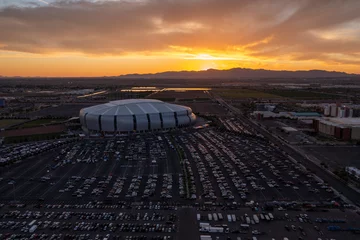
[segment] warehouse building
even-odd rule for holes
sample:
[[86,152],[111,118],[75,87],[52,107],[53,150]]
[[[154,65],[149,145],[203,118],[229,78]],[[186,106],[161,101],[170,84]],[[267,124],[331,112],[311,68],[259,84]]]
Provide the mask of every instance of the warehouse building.
[[360,140],[360,118],[323,118],[319,119],[315,119],[313,122],[315,131],[321,134],[332,136],[339,139],[346,140]]
[[101,133],[110,134],[119,133],[140,132],[161,130],[165,130],[182,127],[189,126],[195,123],[196,117],[193,113],[191,108],[184,106],[166,103],[155,99],[129,99],[125,100],[120,100],[85,108],[80,110],[80,121],[84,130],[90,133]]

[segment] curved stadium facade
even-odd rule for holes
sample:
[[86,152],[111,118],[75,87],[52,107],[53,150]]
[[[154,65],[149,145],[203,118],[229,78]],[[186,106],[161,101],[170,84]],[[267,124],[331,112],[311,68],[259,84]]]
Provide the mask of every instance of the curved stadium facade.
[[138,132],[170,129],[192,125],[196,121],[196,117],[191,108],[179,105],[166,103],[158,100],[150,99],[129,99],[125,100],[120,100],[81,109],[80,112],[80,121],[85,130],[90,132],[121,133]]

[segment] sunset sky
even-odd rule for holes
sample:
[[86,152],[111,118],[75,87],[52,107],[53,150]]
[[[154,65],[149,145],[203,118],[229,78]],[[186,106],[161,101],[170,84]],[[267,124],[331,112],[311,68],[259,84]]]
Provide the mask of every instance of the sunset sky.
[[211,68],[226,69],[235,67],[295,70],[319,69],[341,71],[360,74],[360,0],[80,0],[0,0],[0,75],[7,76],[110,76],[131,73],[149,73],[173,70],[202,70]]

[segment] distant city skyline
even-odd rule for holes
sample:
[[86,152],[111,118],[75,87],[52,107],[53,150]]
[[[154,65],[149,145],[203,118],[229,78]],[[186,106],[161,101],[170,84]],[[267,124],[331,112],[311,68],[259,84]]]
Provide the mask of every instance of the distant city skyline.
[[154,0],[74,0],[70,1],[58,0],[0,0],[0,75],[5,76],[113,76],[134,73],[151,73],[169,71],[219,69],[227,69],[236,67],[277,70],[300,70],[319,69],[360,74],[360,1],[352,0],[319,0],[315,1],[307,0],[290,1],[286,0]]

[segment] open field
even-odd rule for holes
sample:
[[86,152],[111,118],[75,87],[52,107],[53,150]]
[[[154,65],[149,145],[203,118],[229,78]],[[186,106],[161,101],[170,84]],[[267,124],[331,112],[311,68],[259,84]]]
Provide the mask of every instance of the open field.
[[3,128],[16,124],[26,121],[26,119],[1,119],[0,122],[0,128]]
[[211,91],[219,95],[224,98],[229,99],[236,99],[255,98],[281,98],[281,97],[276,95],[276,94],[269,93],[248,89],[232,88],[234,89],[226,88],[215,88],[211,90]]
[[360,154],[360,150],[359,146],[353,146],[303,146],[302,148],[306,151],[313,155],[320,160],[322,160],[324,163],[333,168],[339,168],[347,166],[354,166],[360,169],[360,163],[359,158]]
[[216,103],[210,102],[198,102],[194,103],[189,102],[185,103],[184,104],[192,109],[194,113],[206,114],[215,115],[223,115],[227,114],[227,110],[223,108],[223,107]]
[[198,100],[200,101],[209,100],[209,96],[206,92],[201,90],[179,91],[172,90],[168,91],[169,90],[163,90],[165,91],[160,91],[151,95],[150,98],[155,99],[163,100],[164,101],[168,101],[177,99],[180,101],[194,101]]
[[279,96],[287,98],[300,99],[336,99],[340,97],[337,95],[330,94],[318,92],[314,92],[305,90],[299,90],[279,89],[274,89],[272,90],[268,90],[267,93],[270,94]]
[[47,116],[62,117],[78,117],[79,115],[79,111],[83,108],[89,107],[97,104],[99,103],[88,103],[86,104],[80,103],[78,104],[65,104],[54,107],[45,108],[38,111],[27,114],[31,117],[43,117]]
[[0,132],[0,136],[5,137],[11,137],[24,136],[33,135],[42,134],[59,133],[65,131],[66,129],[65,125],[61,124],[57,124],[59,125],[55,125],[36,127],[31,127],[20,129],[11,129],[4,131]]
[[30,135],[14,136],[6,137],[4,141],[6,144],[17,143],[26,142],[37,141],[41,141],[53,139],[58,138],[61,136],[61,132],[56,132],[58,133],[52,133],[38,134]]
[[17,128],[19,129],[28,128],[38,127],[50,124],[59,123],[64,121],[67,119],[38,119],[36,120],[27,122],[18,126]]

